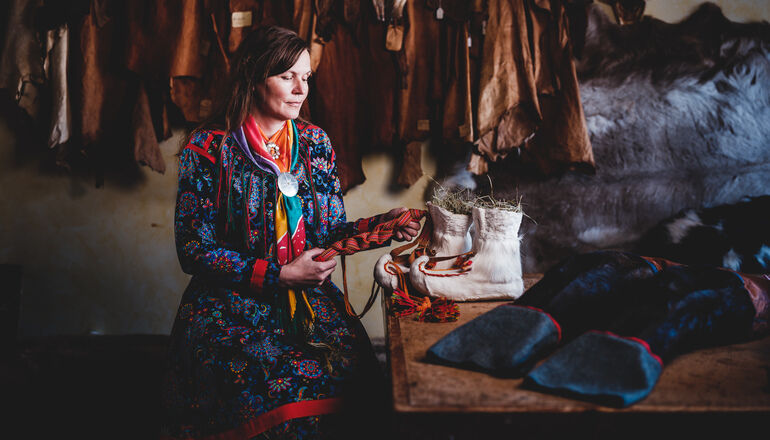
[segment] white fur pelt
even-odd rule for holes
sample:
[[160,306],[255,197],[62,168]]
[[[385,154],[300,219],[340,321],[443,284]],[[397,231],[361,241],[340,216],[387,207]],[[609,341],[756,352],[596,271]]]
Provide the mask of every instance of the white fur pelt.
[[[431,235],[431,239],[426,248],[429,254],[437,256],[449,256],[464,253],[471,249],[471,238],[470,231],[473,219],[471,215],[454,213],[428,201],[427,205],[433,228]],[[410,271],[410,266],[393,262],[393,257],[388,253],[381,256],[375,265],[374,274],[375,279],[382,287],[395,290],[398,286],[398,276],[394,272],[392,265],[397,265],[403,274],[407,275]]]
[[520,251],[520,239],[518,234],[523,213],[504,210],[474,207],[473,212],[474,234],[472,248],[473,253],[471,269],[463,273],[434,269],[426,269],[425,264],[430,260],[428,255],[416,259],[410,272],[411,284],[420,292],[435,297],[442,297],[457,301],[463,301],[489,299],[516,299],[523,293],[523,284]]
[[[734,203],[745,196],[770,195],[770,84],[770,23],[739,24],[728,21],[717,7],[707,2],[681,23],[670,24],[648,17],[634,25],[618,26],[597,7],[591,7],[583,56],[577,63],[581,96],[596,162],[596,175],[571,173],[545,180],[513,178],[510,165],[497,164],[490,170],[496,198],[522,199],[525,211],[531,220],[523,223],[522,262],[526,272],[543,272],[567,255],[599,249],[633,249],[646,230],[683,209]],[[485,178],[476,180],[480,187],[485,185]]]

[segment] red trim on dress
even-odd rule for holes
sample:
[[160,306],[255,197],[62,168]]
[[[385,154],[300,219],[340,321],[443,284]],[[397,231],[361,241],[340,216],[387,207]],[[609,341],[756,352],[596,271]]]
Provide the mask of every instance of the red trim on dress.
[[213,163],[216,163],[216,158],[207,151],[207,149],[198,146],[191,143],[184,147],[188,149],[189,149],[203,156],[209,160]]
[[188,148],[202,155],[208,159],[213,163],[217,162],[215,157],[210,153],[208,151],[211,144],[213,140],[215,135],[225,135],[224,131],[216,130],[209,130],[205,141],[203,147],[198,146],[192,143],[188,143],[188,145],[184,148]]
[[[343,400],[340,398],[330,398],[319,400],[310,400],[295,402],[283,405],[248,421],[239,427],[221,433],[199,438],[196,440],[239,440],[251,438],[279,424],[291,419],[322,415],[340,411],[343,405]],[[161,437],[161,440],[177,440],[176,437]]]
[[214,134],[210,132],[207,137],[203,147],[204,149],[208,150],[213,139]]
[[265,276],[268,266],[268,261],[261,259],[257,259],[254,265],[251,277],[250,278],[250,286],[255,290],[261,290],[264,284]]

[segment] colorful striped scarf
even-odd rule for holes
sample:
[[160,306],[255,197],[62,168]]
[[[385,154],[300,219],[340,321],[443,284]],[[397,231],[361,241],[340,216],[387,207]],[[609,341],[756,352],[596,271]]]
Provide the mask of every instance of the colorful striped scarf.
[[[288,120],[272,137],[268,138],[264,135],[253,117],[249,116],[244,123],[243,128],[244,135],[251,149],[262,157],[275,165],[280,172],[291,172],[296,166],[299,154],[299,135],[294,121]],[[276,257],[280,265],[285,265],[301,254],[305,247],[305,228],[300,199],[297,195],[289,197],[278,191],[275,215],[276,249]],[[301,291],[301,303],[303,327],[307,328],[314,320],[314,314],[310,306],[305,292]],[[298,293],[289,288],[288,293],[289,319],[294,321],[298,306]],[[266,150],[265,145],[270,142],[275,143],[280,148],[280,156],[275,160]]]

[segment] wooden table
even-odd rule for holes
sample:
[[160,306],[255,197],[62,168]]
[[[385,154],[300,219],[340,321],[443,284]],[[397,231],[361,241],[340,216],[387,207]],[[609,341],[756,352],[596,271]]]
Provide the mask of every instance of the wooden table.
[[[626,409],[615,409],[552,395],[521,389],[522,379],[504,379],[477,372],[431,364],[425,361],[426,350],[450,331],[502,303],[498,302],[460,303],[460,317],[456,323],[425,323],[417,321],[414,316],[397,318],[386,315],[386,332],[394,415],[394,438],[564,438],[565,434],[586,433],[592,438],[668,438],[717,438],[736,440],[761,428],[763,439],[770,431],[770,338],[742,344],[702,350],[681,356],[666,366],[653,392],[644,400]],[[535,283],[541,276],[526,275],[525,289]],[[385,298],[384,311],[390,302]]]

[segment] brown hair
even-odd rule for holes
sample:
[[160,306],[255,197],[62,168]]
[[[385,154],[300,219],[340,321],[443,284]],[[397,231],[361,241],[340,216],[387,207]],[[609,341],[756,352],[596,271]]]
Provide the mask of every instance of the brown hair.
[[249,113],[255,106],[259,97],[256,92],[258,84],[264,84],[267,78],[287,71],[295,64],[303,51],[309,49],[309,45],[294,32],[288,29],[276,26],[262,26],[254,30],[242,41],[233,57],[228,80],[218,95],[214,113],[195,129],[194,132],[202,128],[221,127],[228,133],[242,125]]

